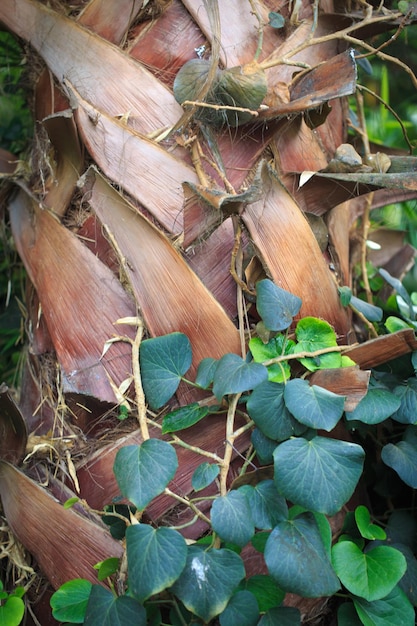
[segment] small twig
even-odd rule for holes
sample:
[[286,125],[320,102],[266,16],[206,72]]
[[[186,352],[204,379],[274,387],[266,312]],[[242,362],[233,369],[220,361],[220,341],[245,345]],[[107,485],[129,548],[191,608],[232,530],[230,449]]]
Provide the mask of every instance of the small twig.
[[350,345],[344,345],[338,346],[329,347],[321,349],[311,352],[305,351],[294,354],[283,355],[278,357],[275,357],[262,363],[266,367],[267,367],[273,364],[294,359],[314,358],[321,355],[334,352],[343,352],[345,349],[353,347]]
[[370,334],[373,338],[377,338],[378,334],[373,325],[361,312],[352,305],[351,304],[349,305],[352,310],[357,316],[365,324],[368,329]]
[[234,442],[236,438],[236,434],[234,431],[234,422],[237,405],[241,395],[240,393],[231,396],[227,415],[226,426],[226,442],[224,454],[220,469],[220,495],[224,497],[227,493],[227,479],[232,458]]
[[193,101],[185,100],[182,104],[182,106],[191,106],[196,107],[209,108],[213,109],[217,111],[222,110],[228,110],[252,114],[255,118],[259,115],[258,111],[247,108],[231,106],[227,105],[221,105],[208,103],[201,101]]
[[374,195],[372,191],[367,197],[362,219],[362,231],[361,254],[361,266],[363,283],[368,303],[372,304],[373,300],[372,293],[369,282],[367,267],[367,242],[370,225],[370,211]]
[[211,525],[210,519],[206,515],[200,511],[196,505],[191,501],[188,498],[180,496],[168,488],[165,488],[164,493],[169,496],[173,497],[177,501],[191,508],[194,513],[201,519],[208,524]]
[[[200,455],[211,459],[218,464],[222,464],[222,458],[214,453],[210,452],[198,447],[188,444],[172,433],[170,433],[173,443],[188,450]],[[161,430],[162,428],[161,424],[149,418],[148,417],[148,422],[153,426]]]
[[142,438],[144,441],[150,438],[147,420],[145,396],[143,389],[141,377],[139,357],[140,345],[142,340],[144,328],[142,320],[138,319],[138,329],[135,338],[132,343],[132,366],[136,399],[138,414],[138,419]]

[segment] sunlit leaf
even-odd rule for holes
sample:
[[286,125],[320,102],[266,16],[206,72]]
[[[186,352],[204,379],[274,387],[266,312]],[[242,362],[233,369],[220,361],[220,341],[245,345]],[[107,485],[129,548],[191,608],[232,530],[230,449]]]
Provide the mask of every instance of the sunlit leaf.
[[53,616],[57,621],[83,624],[89,597],[92,589],[92,583],[83,579],[74,579],[63,584],[52,596],[50,601]]
[[333,347],[335,347],[336,351],[319,355],[315,357],[300,358],[301,363],[310,371],[315,371],[319,369],[328,369],[341,367],[341,354],[337,350],[337,339],[335,331],[326,321],[313,317],[305,317],[298,322],[295,332],[298,343],[294,348],[293,353],[297,354],[305,352],[314,352]]
[[369,511],[364,505],[359,505],[355,510],[355,520],[362,537],[366,539],[375,540],[382,540],[386,539],[386,533],[383,528],[371,523],[371,519]]

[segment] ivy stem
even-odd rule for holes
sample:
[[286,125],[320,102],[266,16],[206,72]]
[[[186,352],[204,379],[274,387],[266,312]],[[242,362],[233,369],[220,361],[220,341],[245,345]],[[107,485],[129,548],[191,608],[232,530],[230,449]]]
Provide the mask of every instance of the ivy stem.
[[[213,460],[218,464],[222,464],[222,458],[217,455],[213,453],[192,445],[188,444],[184,441],[174,434],[170,433],[171,439],[172,437],[172,442],[179,446],[191,451],[202,456],[208,457]],[[161,430],[161,424],[155,421],[148,418],[148,422],[153,426]]]
[[234,422],[237,405],[241,395],[240,393],[232,395],[229,405],[226,422],[226,442],[223,461],[222,459],[220,474],[220,495],[224,497],[227,493],[227,478],[231,463],[234,443],[237,435],[234,431]]
[[191,508],[194,513],[202,520],[209,525],[211,525],[210,519],[203,513],[202,513],[194,503],[187,498],[180,496],[168,488],[165,488],[164,493],[170,496],[179,502],[186,505],[187,507]]
[[147,419],[145,396],[143,389],[141,377],[139,357],[139,352],[144,330],[142,320],[138,319],[138,329],[135,338],[132,343],[132,366],[138,414],[138,419],[142,438],[144,441],[150,438]]
[[343,345],[341,346],[335,346],[324,348],[311,352],[306,351],[293,354],[279,356],[263,362],[262,364],[267,367],[270,365],[289,360],[293,359],[314,358],[321,355],[334,352],[342,352],[348,348],[351,348],[352,346]]

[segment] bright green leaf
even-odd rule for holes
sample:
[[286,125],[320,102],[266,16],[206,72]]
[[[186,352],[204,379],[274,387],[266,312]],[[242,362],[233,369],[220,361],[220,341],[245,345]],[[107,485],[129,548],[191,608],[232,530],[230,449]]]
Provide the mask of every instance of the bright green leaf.
[[111,557],[101,562],[94,566],[95,569],[98,570],[97,576],[99,581],[102,581],[116,573],[119,567],[119,559],[115,557]]
[[413,607],[403,592],[399,587],[395,587],[393,591],[383,599],[371,602],[365,600],[354,596],[353,600],[356,610],[364,626],[414,626],[415,622],[415,612]]
[[300,612],[297,608],[291,607],[276,607],[269,610],[263,615],[258,624],[258,626],[300,626],[301,622],[301,617]]
[[171,586],[180,575],[185,565],[187,554],[187,548],[184,538],[176,530],[166,527],[154,528],[146,524],[134,524],[126,529],[126,543],[128,566],[129,588],[135,597],[141,602]]
[[25,605],[22,599],[13,595],[12,594],[0,608],[0,626],[19,626],[23,618],[25,611]]
[[219,467],[217,464],[213,464],[206,462],[198,466],[195,470],[192,476],[192,486],[195,491],[199,491],[203,489],[209,485],[215,480],[219,473]]
[[146,626],[147,622],[146,612],[143,606],[133,598],[126,595],[117,597],[108,589],[95,584],[92,588],[86,611],[84,626]]
[[398,332],[398,331],[410,328],[410,324],[399,318],[394,316],[389,316],[386,320],[384,324],[384,325],[389,332],[392,333]]
[[191,345],[186,335],[178,332],[145,340],[140,345],[140,363],[142,383],[146,399],[152,408],[157,409],[164,405],[175,393],[182,377],[190,367],[192,359]]
[[261,364],[256,362],[247,363],[237,355],[230,353],[222,357],[218,363],[215,373],[213,385],[213,393],[219,400],[226,395],[244,392],[252,389],[262,382],[267,379],[268,375],[267,369]]
[[246,579],[239,585],[239,589],[244,589],[249,591],[256,597],[259,609],[260,612],[264,612],[281,604],[285,596],[285,592],[278,587],[271,576],[259,574]]
[[332,595],[341,588],[339,582],[334,572],[322,541],[320,533],[313,515],[309,513],[305,513],[292,520],[281,522],[273,529],[266,543],[264,556],[268,571],[282,589],[306,597],[316,597]]
[[[295,332],[296,336],[298,342],[293,351],[294,355],[304,352],[314,352],[328,348],[334,347],[338,350],[336,334],[333,328],[326,321],[313,317],[305,317],[298,322]],[[340,352],[336,351],[332,353],[326,353],[316,357],[302,358],[299,360],[307,369],[314,372],[319,369],[331,369],[341,367],[341,356]]]
[[417,426],[409,426],[404,433],[403,440],[395,444],[389,443],[384,446],[381,453],[381,457],[384,463],[395,470],[402,480],[413,489],[417,488]]
[[92,589],[92,583],[83,579],[74,579],[63,584],[51,597],[50,603],[52,610],[53,617],[58,621],[65,622],[83,624],[89,597]]
[[388,546],[378,546],[363,553],[353,541],[341,541],[332,547],[332,560],[334,568],[344,586],[353,594],[370,602],[384,598],[393,590],[406,571],[406,561],[404,556],[397,550]]
[[253,487],[248,488],[245,492],[251,511],[253,520],[256,528],[264,530],[270,530],[278,523],[288,518],[288,508],[285,500],[278,492],[273,480],[263,480]]
[[256,626],[259,619],[259,610],[257,601],[255,597],[250,591],[244,590],[235,592],[233,595],[224,611],[220,614],[219,618],[220,626]]
[[294,316],[299,312],[302,302],[300,298],[284,290],[277,286],[269,279],[259,281],[256,285],[257,300],[256,302],[258,312],[267,328],[272,331],[279,331],[287,329],[291,324]]
[[366,539],[375,540],[386,540],[386,532],[380,527],[376,525],[371,523],[371,519],[369,511],[364,505],[359,505],[355,510],[355,520],[360,533],[362,537]]
[[188,610],[207,622],[223,611],[227,605],[233,593],[245,575],[245,571],[242,559],[234,552],[227,549],[206,550],[196,546],[189,546],[187,560],[184,570],[172,588],[172,592],[178,597]]
[[296,378],[291,380],[285,385],[284,396],[285,403],[288,409],[294,416],[301,423],[312,428],[325,430],[329,432],[334,428],[341,417],[343,413],[344,409],[345,398],[319,386],[313,385],[310,386],[309,382],[300,378]]
[[359,421],[369,424],[377,424],[383,421],[392,415],[400,406],[401,402],[398,397],[388,390],[380,388],[370,388],[367,393],[352,412],[346,412],[346,419],[350,421],[352,420]]
[[285,385],[269,381],[265,381],[259,385],[254,389],[247,402],[246,408],[250,416],[258,427],[266,437],[276,441],[282,441],[294,435],[301,434],[306,428],[296,422],[285,405],[284,398]]
[[174,448],[167,442],[157,439],[149,439],[138,445],[132,445],[121,448],[117,453],[113,468],[116,479],[123,496],[130,500],[139,510],[144,510],[151,500],[163,492],[165,488],[174,476],[178,465],[178,459]]
[[72,508],[72,506],[78,502],[79,502],[79,498],[75,496],[75,497],[70,498],[64,502],[63,507],[64,509],[68,509]]
[[279,492],[286,498],[295,504],[299,504],[307,509],[332,515],[339,511],[352,495],[362,472],[365,453],[357,444],[317,436],[309,440],[303,438],[291,439],[280,444],[274,451],[275,481]]
[[[265,361],[285,355],[289,354],[295,344],[292,340],[288,340],[285,336],[280,334],[265,343],[258,337],[253,337],[249,342],[249,348],[255,362],[263,363]],[[284,382],[291,377],[291,370],[288,361],[282,361],[282,362],[274,364],[268,366],[268,380],[279,383]]]
[[234,490],[223,496],[216,498],[213,503],[211,511],[211,521],[213,529],[224,541],[232,543],[242,547],[250,541],[255,532],[255,528],[249,504],[245,495],[239,490]]
[[201,406],[196,402],[177,409],[164,416],[162,423],[162,434],[180,431],[190,427],[198,422],[210,413],[209,407],[205,406]]

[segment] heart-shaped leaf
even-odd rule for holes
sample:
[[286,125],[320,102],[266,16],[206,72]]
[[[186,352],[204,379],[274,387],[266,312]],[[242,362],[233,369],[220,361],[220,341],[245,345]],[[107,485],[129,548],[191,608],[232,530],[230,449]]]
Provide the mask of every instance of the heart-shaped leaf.
[[[249,342],[249,348],[255,362],[262,363],[271,359],[287,355],[291,352],[296,343],[289,339],[285,336],[280,334],[271,339],[265,344],[260,337],[253,337]],[[283,361],[279,363],[272,364],[267,367],[268,371],[268,380],[279,383],[284,382],[291,377],[291,370],[288,361]]]
[[294,435],[300,434],[306,429],[296,422],[288,410],[284,401],[284,397],[285,385],[268,381],[265,381],[255,388],[249,398],[246,405],[248,413],[258,427],[266,437],[276,441],[283,441]]
[[196,402],[170,412],[163,418],[162,425],[162,434],[179,431],[190,427],[198,422],[210,413],[209,407],[205,406],[201,406]]
[[388,390],[379,388],[371,388],[352,412],[346,412],[346,420],[355,420],[363,422],[367,424],[377,424],[383,421],[392,415],[400,406],[401,402],[398,397]]
[[408,485],[413,488],[417,488],[417,427],[413,426],[409,426],[404,433],[403,440],[396,444],[389,443],[384,446],[381,453],[381,457],[384,463],[396,471],[402,480]]
[[207,389],[211,385],[213,381],[214,375],[218,362],[218,360],[211,357],[207,357],[201,361],[198,367],[195,381],[197,385],[205,389]]
[[[298,322],[295,332],[298,343],[294,348],[293,353],[298,354],[304,352],[315,352],[323,349],[335,347],[337,351],[337,339],[335,331],[326,321],[313,317],[305,317]],[[332,353],[326,353],[316,357],[300,358],[300,362],[309,370],[314,372],[319,369],[328,369],[341,367],[342,361],[340,352],[336,351]]]
[[166,527],[154,528],[146,524],[135,524],[128,527],[126,531],[126,545],[128,565],[129,589],[141,603],[152,595],[158,593],[171,586],[180,575],[185,565],[187,556],[187,548],[185,540],[176,530]]
[[203,489],[209,485],[215,480],[219,473],[219,467],[217,464],[213,464],[206,462],[198,466],[195,470],[192,477],[192,486],[195,491],[199,491]]
[[392,626],[395,624],[413,625],[415,621],[415,611],[404,593],[399,587],[395,587],[393,591],[384,598],[380,600],[370,602],[360,598],[353,598],[354,605],[362,623],[366,626]]
[[260,429],[255,428],[251,435],[251,442],[255,449],[257,457],[262,465],[269,465],[273,463],[273,452],[277,446],[277,442],[267,437],[262,433]]
[[298,377],[287,382],[284,392],[284,398],[286,406],[298,421],[312,428],[330,431],[334,428],[341,417],[343,413],[344,409],[345,398],[319,386],[313,385],[309,386],[309,382]]
[[252,389],[265,380],[267,380],[268,374],[266,367],[259,363],[246,363],[242,358],[235,354],[229,353],[222,357],[219,361],[215,372],[213,384],[213,393],[219,400],[226,395],[244,392]]
[[284,330],[290,326],[295,315],[299,312],[302,302],[300,298],[280,288],[268,279],[257,282],[256,287],[257,301],[257,309],[266,327],[272,331],[279,331]]
[[256,626],[259,619],[259,610],[257,601],[255,597],[251,592],[244,590],[238,591],[233,595],[224,611],[220,614],[219,618],[220,626]]
[[172,587],[172,592],[178,597],[188,610],[201,618],[204,622],[208,622],[225,609],[233,593],[245,575],[245,571],[242,559],[233,551],[226,549],[206,550],[198,546],[189,546],[187,559],[185,567],[179,578]]
[[316,597],[332,595],[340,588],[340,583],[334,572],[321,538],[314,516],[310,513],[304,513],[294,519],[279,523],[272,531],[266,543],[264,556],[268,571],[282,589],[306,597]]
[[386,532],[380,527],[372,523],[371,524],[371,519],[370,514],[366,506],[360,505],[355,510],[355,520],[359,531],[362,537],[366,539],[375,540],[386,540]]
[[302,438],[292,439],[281,443],[274,451],[275,480],[278,490],[285,498],[310,510],[332,515],[339,511],[351,496],[361,475],[365,455],[363,449],[356,444],[317,436],[309,440]]
[[167,442],[157,439],[149,439],[138,445],[132,445],[121,448],[117,453],[113,469],[117,482],[124,497],[128,499],[140,510],[144,510],[151,500],[163,492],[165,488],[174,476],[178,465],[178,459],[174,448]]
[[384,598],[393,590],[406,571],[406,560],[399,550],[384,545],[380,545],[365,552],[361,551],[357,544],[351,541],[341,541],[332,547],[332,558],[333,566],[343,585],[353,594],[370,602]]
[[243,492],[235,490],[224,496],[216,498],[213,503],[211,511],[211,520],[213,529],[224,541],[232,543],[242,547],[248,543],[254,534],[255,528],[249,504],[247,499]]
[[93,585],[87,607],[84,626],[113,626],[117,625],[124,626],[146,626],[147,622],[146,612],[143,606],[133,598],[126,595],[116,597],[110,590],[98,585]]
[[5,603],[0,606],[0,626],[19,626],[22,622],[25,612],[25,604],[22,598],[14,596],[9,596],[5,602]]
[[92,588],[92,583],[83,579],[74,579],[63,584],[51,597],[50,604],[51,604],[53,617],[58,621],[63,622],[77,623],[82,624],[84,621],[87,605]]
[[170,334],[145,340],[141,344],[139,352],[142,383],[146,399],[150,406],[155,409],[160,408],[173,396],[177,389],[180,381],[191,365],[192,359],[192,353],[190,341],[186,335],[177,332]]
[[272,529],[278,523],[288,518],[288,508],[285,500],[278,492],[273,480],[263,480],[253,487],[249,485],[245,486],[244,491],[250,507],[254,523],[256,528],[264,530]]
[[350,305],[355,309],[361,313],[368,321],[373,322],[378,322],[382,320],[383,314],[383,310],[380,308],[357,297],[352,295],[350,301]]

